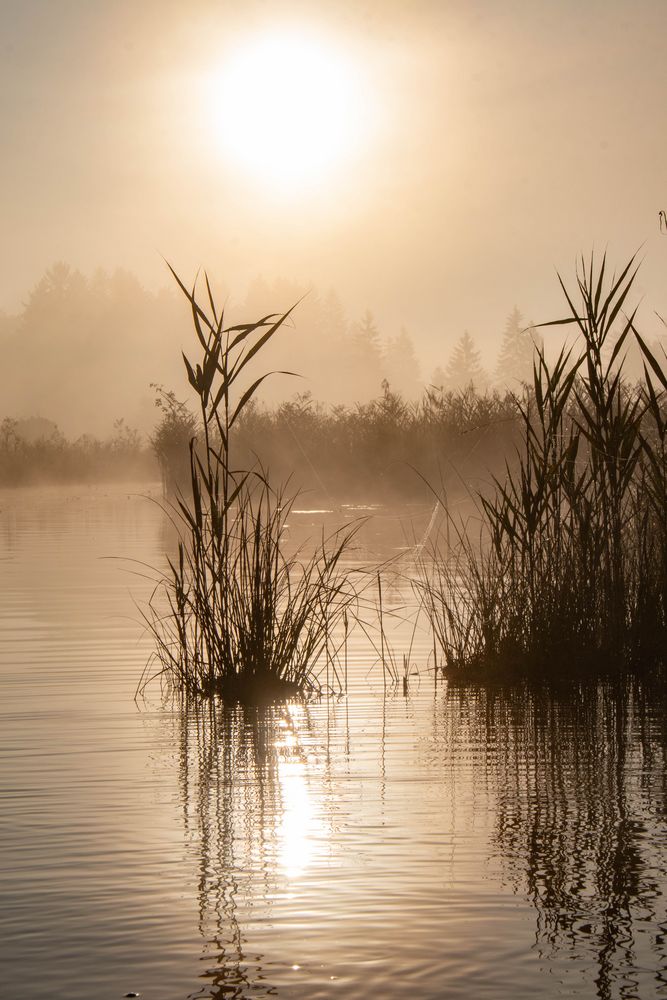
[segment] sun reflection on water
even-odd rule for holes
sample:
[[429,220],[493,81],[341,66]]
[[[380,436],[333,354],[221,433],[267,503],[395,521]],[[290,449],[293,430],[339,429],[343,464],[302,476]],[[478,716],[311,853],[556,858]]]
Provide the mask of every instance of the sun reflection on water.
[[278,866],[287,880],[291,882],[297,879],[308,869],[315,859],[326,852],[328,840],[327,829],[313,801],[308,782],[308,762],[299,737],[299,727],[303,722],[304,714],[302,706],[293,705],[288,708],[288,716],[280,720],[277,739],[274,744],[277,754],[277,774],[280,791],[281,814],[276,816],[277,858]]

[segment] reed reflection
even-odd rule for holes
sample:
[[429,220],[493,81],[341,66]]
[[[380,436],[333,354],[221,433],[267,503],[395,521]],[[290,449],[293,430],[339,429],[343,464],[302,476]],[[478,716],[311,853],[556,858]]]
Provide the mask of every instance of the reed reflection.
[[665,888],[667,881],[666,783],[665,692],[630,680],[611,684],[583,685],[565,694],[552,689],[505,692],[457,692],[449,696],[459,699],[458,711],[449,717],[457,728],[463,725],[467,739],[485,745],[485,777],[495,785],[497,804],[495,842],[513,891],[529,896],[537,911],[536,946],[550,969],[557,959],[566,959],[571,973],[592,967],[597,998],[630,997],[664,994],[667,984]]
[[265,927],[272,921],[275,904],[291,897],[296,883],[316,857],[328,851],[330,828],[313,799],[309,784],[312,769],[319,767],[310,718],[306,708],[300,705],[259,708],[225,708],[215,704],[184,707],[180,717],[180,788],[187,843],[197,859],[198,877],[199,931],[205,943],[202,956],[206,970],[200,974],[205,985],[192,995],[216,997],[259,997],[273,994],[276,987],[268,979],[265,956],[249,944],[252,928],[259,919]]

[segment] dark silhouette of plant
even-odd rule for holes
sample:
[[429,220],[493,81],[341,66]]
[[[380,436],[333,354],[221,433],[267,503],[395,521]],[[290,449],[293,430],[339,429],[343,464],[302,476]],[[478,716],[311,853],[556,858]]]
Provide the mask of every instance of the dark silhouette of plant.
[[[637,272],[634,257],[618,276],[608,277],[605,258],[598,268],[593,259],[577,271],[577,302],[561,281],[571,315],[547,326],[569,325],[577,332],[575,342],[550,363],[541,349],[537,351],[531,386],[517,400],[523,429],[516,459],[478,500],[480,520],[474,534],[463,525],[449,526],[458,541],[453,552],[431,552],[432,561],[424,561],[418,589],[448,667],[453,670],[556,672],[580,669],[582,664],[613,670],[648,668],[662,662],[667,623],[667,526],[664,395],[667,388],[665,369],[635,330],[636,310],[624,311]],[[623,381],[623,348],[635,335],[645,358],[645,384],[634,388]]]
[[[285,526],[294,499],[281,487],[275,489],[262,466],[239,466],[233,460],[232,431],[270,371],[248,380],[249,365],[287,320],[289,313],[265,316],[257,322],[225,327],[224,312],[218,313],[207,278],[208,315],[194,296],[172,272],[190,304],[199,353],[196,362],[183,355],[188,380],[198,399],[200,437],[190,439],[188,494],[182,492],[167,508],[179,532],[176,556],[169,561],[169,571],[161,577],[145,618],[155,638],[159,674],[190,694],[249,702],[316,693],[339,686],[331,634],[356,596],[340,564],[355,527],[322,539],[313,555],[285,554]],[[148,667],[142,685],[151,678]],[[326,685],[319,679],[326,670]]]

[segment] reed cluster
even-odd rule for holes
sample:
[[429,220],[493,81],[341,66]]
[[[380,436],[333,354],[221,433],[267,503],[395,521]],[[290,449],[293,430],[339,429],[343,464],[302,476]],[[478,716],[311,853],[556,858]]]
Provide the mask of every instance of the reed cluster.
[[[409,402],[385,383],[378,398],[351,406],[328,407],[305,392],[272,408],[252,399],[232,429],[232,444],[239,463],[249,464],[257,455],[263,464],[270,467],[278,480],[292,475],[295,481],[328,503],[430,501],[430,492],[424,480],[444,480],[450,497],[465,493],[466,484],[475,485],[488,476],[489,467],[502,471],[502,457],[515,443],[519,415],[514,397],[510,393],[480,392],[471,386],[455,392],[428,386],[419,401]],[[164,399],[162,420],[154,439],[166,483],[186,482],[189,474],[180,459],[184,453],[179,438],[189,435],[189,415],[174,398]]]
[[[50,483],[86,483],[90,482],[156,480],[160,475],[154,452],[135,430],[130,427],[121,419],[115,422],[113,435],[102,440],[87,433],[71,441],[52,422],[38,418],[30,418],[21,420],[5,417],[0,423],[0,487],[14,487]],[[38,433],[28,433],[35,427]]]
[[[589,669],[648,669],[662,661],[667,623],[667,561],[666,368],[636,330],[635,311],[625,311],[636,274],[634,257],[618,276],[609,277],[604,258],[598,266],[593,258],[577,271],[577,295],[572,297],[561,280],[570,312],[566,318],[552,325],[570,325],[576,332],[575,341],[550,362],[541,348],[536,354],[532,382],[517,401],[523,431],[515,459],[507,462],[504,476],[494,478],[491,491],[477,494],[479,518],[474,524],[449,524],[450,547],[436,539],[423,557],[417,587],[448,673],[463,676],[521,673],[580,673]],[[623,360],[631,337],[639,344],[644,362],[644,381],[632,386],[623,378]]]
[[[247,381],[248,366],[284,323],[289,314],[266,316],[257,322],[225,327],[223,313],[218,314],[207,279],[208,314],[175,275],[190,304],[201,359],[194,364],[183,355],[188,378],[198,400],[197,431],[189,440],[188,483],[165,505],[178,532],[177,550],[151,599],[146,618],[156,642],[157,673],[186,693],[248,703],[299,695],[311,695],[341,688],[333,633],[356,596],[341,562],[355,527],[321,538],[314,551],[286,553],[285,527],[294,499],[283,487],[275,489],[261,464],[238,466],[232,455],[232,431],[269,372]],[[146,684],[152,673],[149,667],[141,683]]]

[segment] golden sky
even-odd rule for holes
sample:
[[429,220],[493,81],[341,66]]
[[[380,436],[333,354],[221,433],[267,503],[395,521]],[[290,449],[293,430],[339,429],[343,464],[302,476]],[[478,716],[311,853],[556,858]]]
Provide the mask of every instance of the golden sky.
[[[2,108],[0,309],[15,310],[47,266],[62,259],[90,274],[97,266],[131,268],[151,288],[167,282],[162,255],[188,276],[201,264],[240,297],[254,275],[283,276],[337,291],[351,315],[370,307],[388,336],[406,325],[428,365],[443,337],[453,340],[467,327],[482,344],[494,344],[514,303],[535,322],[563,314],[554,270],[571,275],[576,255],[607,247],[618,264],[641,245],[646,259],[639,281],[652,309],[667,311],[667,238],[659,236],[657,214],[667,206],[667,57],[667,4],[662,0],[329,0],[297,3],[216,0],[3,0],[0,9]],[[280,118],[285,103],[293,109],[292,118]],[[266,136],[264,162],[259,132]]]

